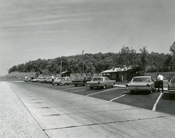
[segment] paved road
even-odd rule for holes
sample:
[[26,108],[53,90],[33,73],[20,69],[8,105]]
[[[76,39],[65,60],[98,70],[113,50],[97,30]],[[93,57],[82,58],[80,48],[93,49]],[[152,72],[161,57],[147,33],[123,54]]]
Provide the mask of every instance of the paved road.
[[[127,94],[127,91],[120,89],[113,89],[109,88],[105,90],[97,89],[92,91],[86,88],[82,87],[77,88],[70,86],[60,86],[59,89],[63,89],[58,91],[58,87],[45,86],[38,84],[30,84],[22,82],[18,82],[14,83],[8,83],[13,91],[40,125],[44,132],[50,137],[67,138],[71,137],[75,138],[90,137],[94,138],[98,137],[102,138],[121,137],[127,138],[154,137],[161,137],[174,138],[175,134],[174,130],[175,126],[175,120],[174,116],[141,108],[118,103],[108,101],[111,98],[106,98],[106,100],[101,100],[99,96],[98,98],[94,97],[100,94],[106,94],[106,92],[115,92],[115,90],[123,94]],[[77,94],[78,90],[83,90],[81,94]]]
[[94,97],[99,99],[103,99],[109,101],[115,102],[142,108],[156,111],[170,114],[175,115],[175,110],[171,110],[174,109],[175,109],[175,96],[171,95],[171,96],[167,93],[161,94],[162,93],[156,92],[150,94],[146,92],[140,92],[133,94],[132,94],[127,90],[124,89],[126,88],[117,88],[119,87],[104,89],[99,89],[91,90],[87,87],[83,87],[79,86],[80,87],[75,87],[72,85],[60,86],[56,86],[58,85],[52,86],[51,84],[41,83],[30,83],[20,82],[23,84],[29,85],[33,85],[42,86],[53,89],[66,91],[69,92],[86,96]]

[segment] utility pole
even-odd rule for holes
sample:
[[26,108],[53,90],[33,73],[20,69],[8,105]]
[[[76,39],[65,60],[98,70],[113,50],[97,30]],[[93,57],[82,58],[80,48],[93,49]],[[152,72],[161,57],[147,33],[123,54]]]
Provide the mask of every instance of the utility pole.
[[[83,69],[82,73],[84,73],[84,63],[82,59]],[[82,57],[84,53],[84,50],[82,50]]]
[[[62,69],[62,60],[61,58],[61,62],[60,71],[60,75],[61,75]],[[60,76],[60,77],[61,77],[61,76]]]

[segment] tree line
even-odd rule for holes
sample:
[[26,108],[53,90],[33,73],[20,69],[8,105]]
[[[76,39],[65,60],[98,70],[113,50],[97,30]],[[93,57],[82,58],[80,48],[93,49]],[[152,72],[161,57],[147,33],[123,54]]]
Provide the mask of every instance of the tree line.
[[59,73],[63,71],[68,71],[74,73],[97,73],[110,69],[114,67],[132,66],[132,67],[136,66],[140,66],[145,72],[166,72],[175,71],[175,41],[170,47],[170,53],[167,54],[154,52],[149,53],[146,47],[141,48],[138,53],[135,49],[125,46],[124,45],[118,53],[111,53],[113,52],[105,53],[101,53],[101,52],[94,54],[87,53],[79,55],[70,56],[64,57],[66,56],[59,57],[52,59],[39,59],[32,61],[31,61],[17,65],[15,65],[8,70],[8,74],[9,73],[16,71],[21,72],[36,72],[39,74],[43,73],[48,75],[55,74]]

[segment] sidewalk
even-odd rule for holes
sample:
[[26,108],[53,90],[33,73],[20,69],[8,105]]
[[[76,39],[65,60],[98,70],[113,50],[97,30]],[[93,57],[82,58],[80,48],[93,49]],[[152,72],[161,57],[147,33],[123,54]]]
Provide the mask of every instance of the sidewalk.
[[7,84],[6,82],[0,82],[0,137],[3,138],[48,138],[45,133],[33,117],[28,111],[23,104],[18,98]]

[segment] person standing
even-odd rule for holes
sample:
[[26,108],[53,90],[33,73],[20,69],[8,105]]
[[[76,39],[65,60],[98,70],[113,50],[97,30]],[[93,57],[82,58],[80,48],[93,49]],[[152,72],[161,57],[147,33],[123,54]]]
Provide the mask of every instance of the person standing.
[[160,90],[161,87],[162,89],[162,93],[164,91],[163,86],[163,81],[164,77],[160,74],[159,73],[157,77],[158,85],[158,93]]
[[52,75],[52,84],[53,82],[55,77]]

